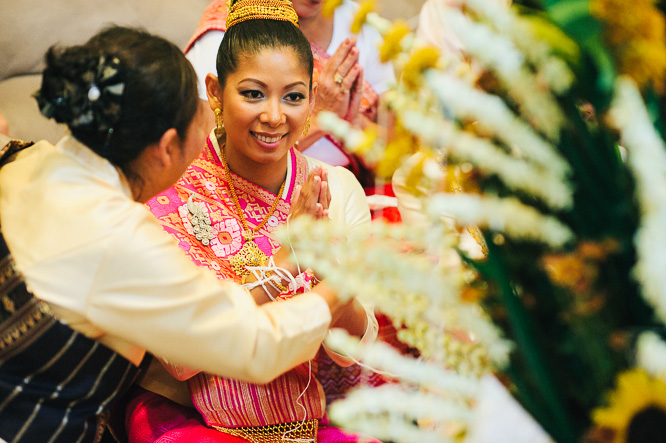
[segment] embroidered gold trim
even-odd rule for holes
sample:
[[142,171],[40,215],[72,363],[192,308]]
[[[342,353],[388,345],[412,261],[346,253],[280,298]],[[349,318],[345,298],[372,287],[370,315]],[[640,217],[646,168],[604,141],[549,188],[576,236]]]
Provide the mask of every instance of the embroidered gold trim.
[[52,316],[52,312],[49,306],[43,302],[35,300],[35,304],[26,304],[27,309],[20,314],[5,321],[10,325],[0,330],[0,351],[4,350],[19,340],[44,319]]
[[243,427],[229,428],[214,426],[216,430],[227,434],[245,439],[253,443],[277,443],[299,441],[307,441],[316,442],[319,420],[313,419],[302,422],[290,423],[282,423],[273,425],[254,427]]
[[[15,267],[13,258],[9,254],[0,261],[0,293],[5,294],[5,296],[15,288],[20,281],[20,275]],[[13,310],[9,310],[5,303],[5,308],[10,312],[14,312]]]

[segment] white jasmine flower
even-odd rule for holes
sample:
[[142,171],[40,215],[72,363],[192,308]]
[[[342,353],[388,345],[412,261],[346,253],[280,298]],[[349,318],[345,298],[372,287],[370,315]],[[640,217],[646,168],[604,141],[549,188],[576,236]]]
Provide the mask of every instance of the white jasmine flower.
[[451,109],[459,118],[473,119],[499,139],[516,154],[521,156],[549,169],[558,178],[564,177],[570,170],[569,166],[553,146],[538,135],[522,120],[516,117],[513,113],[500,98],[481,91],[450,75],[431,70],[426,75],[428,83],[444,105]]
[[326,346],[343,355],[348,355],[358,360],[362,360],[362,364],[373,370],[388,373],[390,377],[396,378],[403,381],[465,397],[472,398],[478,394],[478,379],[463,376],[453,371],[444,369],[441,365],[411,358],[400,354],[396,349],[385,343],[379,341],[372,344],[361,344],[359,340],[341,329],[331,330],[326,340]]
[[428,203],[428,210],[432,217],[451,216],[464,225],[473,225],[504,233],[514,238],[542,242],[552,247],[559,248],[573,239],[573,234],[569,228],[553,217],[542,214],[535,209],[522,203],[516,198],[501,198],[485,196],[453,194],[444,194],[440,193],[432,197]]
[[535,76],[531,74],[525,65],[525,55],[518,50],[513,42],[505,36],[491,31],[487,26],[473,22],[456,8],[448,8],[442,15],[443,22],[453,30],[462,42],[465,50],[486,67],[492,70],[506,87],[510,96],[517,104],[522,116],[551,140],[558,141],[560,131],[566,119],[555,99],[548,89],[540,86]]
[[[336,402],[330,406],[329,411],[332,420],[337,423],[342,423],[347,427],[380,438],[403,443],[426,442],[448,442],[452,440],[443,432],[447,422],[467,425],[473,419],[469,405],[427,392],[407,391],[397,385],[387,384],[376,388],[367,388],[357,389],[348,393],[345,398]],[[419,426],[416,422],[425,418],[430,422],[430,426]]]
[[[302,217],[290,222],[290,226],[277,232],[277,236],[282,243],[293,248],[298,262],[316,263],[315,270],[337,288],[341,299],[361,294],[363,300],[380,307],[393,321],[400,330],[400,339],[420,350],[423,356],[443,364],[451,364],[445,331],[450,330],[466,331],[476,337],[475,344],[484,349],[487,359],[474,361],[468,369],[469,373],[483,374],[505,362],[509,347],[504,342],[499,331],[476,305],[466,305],[461,299],[461,289],[468,274],[461,272],[462,265],[451,266],[450,262],[442,263],[437,259],[453,251],[458,239],[439,222],[426,229],[415,229],[406,225],[390,225],[378,222],[373,223],[369,232],[346,232],[344,227]],[[298,231],[297,238],[289,238],[289,230]]]
[[502,2],[482,0],[453,0],[448,4],[452,7],[461,8],[463,4],[467,10],[472,11],[482,20],[484,25],[488,26],[500,34],[507,36],[525,56],[527,60],[535,66],[539,76],[545,80],[549,88],[557,94],[562,94],[568,90],[573,82],[574,76],[566,64],[559,58],[552,54],[552,49],[548,43],[537,38],[525,21],[510,8]]

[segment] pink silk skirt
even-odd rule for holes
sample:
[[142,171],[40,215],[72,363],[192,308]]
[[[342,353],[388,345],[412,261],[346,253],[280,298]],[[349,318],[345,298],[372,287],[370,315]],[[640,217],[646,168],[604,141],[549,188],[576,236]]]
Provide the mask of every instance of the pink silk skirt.
[[[206,426],[201,416],[196,409],[182,406],[160,395],[136,387],[130,396],[126,411],[125,422],[129,443],[166,443],[177,442],[200,443],[247,443],[244,439],[229,435]],[[326,415],[320,422],[317,435],[317,443],[382,443],[378,440],[367,437],[331,425]]]

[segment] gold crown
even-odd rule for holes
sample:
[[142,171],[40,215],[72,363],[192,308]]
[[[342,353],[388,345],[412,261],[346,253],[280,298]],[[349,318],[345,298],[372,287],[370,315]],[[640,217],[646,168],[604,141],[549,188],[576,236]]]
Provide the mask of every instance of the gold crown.
[[298,17],[292,5],[291,1],[287,0],[240,0],[229,7],[226,23],[227,29],[236,24],[247,20],[256,19],[268,19],[285,21],[289,21],[298,27]]

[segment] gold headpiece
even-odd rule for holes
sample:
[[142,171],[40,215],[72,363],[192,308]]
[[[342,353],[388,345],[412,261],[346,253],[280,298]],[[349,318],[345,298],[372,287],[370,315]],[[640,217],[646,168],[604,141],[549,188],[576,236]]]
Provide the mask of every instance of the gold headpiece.
[[298,17],[292,5],[292,2],[288,0],[240,0],[229,7],[226,23],[227,29],[236,24],[247,20],[256,19],[268,19],[285,21],[289,21],[298,27]]

